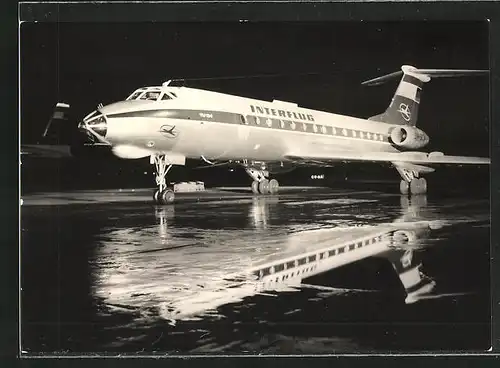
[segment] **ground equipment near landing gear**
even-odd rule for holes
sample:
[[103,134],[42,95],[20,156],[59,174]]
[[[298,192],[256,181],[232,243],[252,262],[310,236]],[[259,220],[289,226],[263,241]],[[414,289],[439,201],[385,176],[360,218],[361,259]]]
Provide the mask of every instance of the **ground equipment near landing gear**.
[[251,185],[253,193],[258,194],[277,194],[279,190],[279,182],[275,179],[270,180],[266,178],[270,175],[268,171],[263,169],[259,170],[254,168],[246,167],[245,169],[249,176],[251,176],[254,180]]
[[166,179],[166,175],[173,165],[168,164],[166,155],[159,154],[157,155],[152,155],[150,159],[150,163],[155,165],[155,177],[158,188],[154,193],[153,198],[155,203],[164,204],[173,203],[175,199],[175,195],[172,189],[167,188]]
[[419,178],[419,172],[415,171],[411,171],[406,169],[402,169],[398,168],[398,172],[401,174],[402,179],[400,183],[400,193],[404,195],[417,195],[426,194],[427,190],[427,181],[423,178]]

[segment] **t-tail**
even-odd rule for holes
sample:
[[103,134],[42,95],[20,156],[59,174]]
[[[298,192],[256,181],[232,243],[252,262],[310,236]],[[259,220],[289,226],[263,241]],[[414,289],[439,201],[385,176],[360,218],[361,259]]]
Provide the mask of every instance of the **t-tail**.
[[488,74],[488,70],[465,70],[443,69],[418,69],[412,66],[403,65],[400,71],[395,72],[363,82],[363,85],[373,86],[382,84],[396,78],[402,76],[399,84],[388,108],[381,114],[370,117],[368,120],[377,121],[391,124],[402,125],[416,126],[423,85],[431,80],[431,78],[446,77],[458,77]]

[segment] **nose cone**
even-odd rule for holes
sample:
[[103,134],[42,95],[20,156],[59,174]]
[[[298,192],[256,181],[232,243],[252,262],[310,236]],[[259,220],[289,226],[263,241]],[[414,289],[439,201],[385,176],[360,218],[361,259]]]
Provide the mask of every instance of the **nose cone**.
[[103,141],[106,136],[107,132],[107,121],[104,115],[103,115],[97,111],[86,117],[83,121],[78,124],[78,128],[85,133],[93,140],[97,139],[99,141]]
[[107,133],[107,123],[106,118],[102,115],[96,119],[92,120],[87,123],[87,127],[102,137],[105,138]]

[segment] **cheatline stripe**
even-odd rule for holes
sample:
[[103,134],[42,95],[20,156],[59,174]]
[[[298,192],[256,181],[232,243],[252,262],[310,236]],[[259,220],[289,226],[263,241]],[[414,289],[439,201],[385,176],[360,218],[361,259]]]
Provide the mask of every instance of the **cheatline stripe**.
[[403,81],[402,80],[396,92],[396,95],[400,96],[405,97],[414,101],[417,102],[417,97],[416,99],[417,93],[417,86],[413,84]]
[[200,110],[161,109],[151,110],[134,111],[121,113],[107,114],[107,118],[130,118],[134,117],[151,118],[164,118],[185,120],[206,121],[221,123],[242,125],[260,128],[276,129],[294,132],[316,134],[326,136],[364,140],[381,143],[388,143],[388,136],[379,133],[375,133],[352,129],[335,127],[314,123],[250,115],[245,116],[241,114],[220,111]]
[[422,86],[424,82],[417,78],[411,75],[405,74],[402,80],[402,81],[410,83],[419,87],[423,87]]

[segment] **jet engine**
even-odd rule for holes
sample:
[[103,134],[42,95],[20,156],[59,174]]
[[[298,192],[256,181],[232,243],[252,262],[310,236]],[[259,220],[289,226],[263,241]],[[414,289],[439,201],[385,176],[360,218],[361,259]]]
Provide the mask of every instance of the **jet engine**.
[[397,126],[399,127],[392,128],[390,132],[390,139],[393,144],[399,147],[406,149],[417,149],[421,148],[425,146],[429,143],[429,138],[427,134],[421,130],[417,128],[408,126]]
[[427,225],[426,227],[411,229],[404,229],[398,230],[394,232],[392,238],[396,245],[404,245],[413,244],[420,240],[424,239],[428,237],[430,233],[430,229]]

